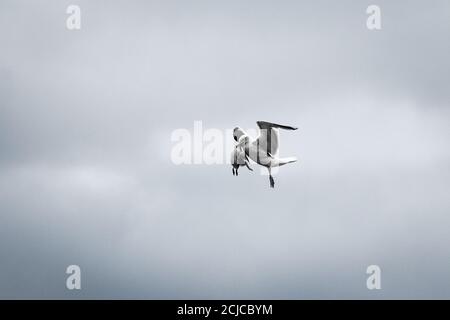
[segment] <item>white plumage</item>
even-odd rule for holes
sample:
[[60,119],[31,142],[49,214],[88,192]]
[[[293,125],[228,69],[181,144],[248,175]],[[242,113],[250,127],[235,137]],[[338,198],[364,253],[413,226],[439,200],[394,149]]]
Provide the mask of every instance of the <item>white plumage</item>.
[[233,132],[234,139],[238,142],[232,153],[233,174],[235,174],[234,170],[236,170],[236,176],[239,165],[246,165],[251,170],[247,163],[249,158],[253,161],[267,168],[269,172],[270,187],[274,188],[274,180],[271,174],[271,168],[280,166],[297,161],[295,157],[282,158],[278,157],[279,145],[279,129],[291,130],[295,130],[298,128],[262,121],[258,121],[257,124],[260,130],[259,136],[253,140],[245,131],[238,127],[235,128]]

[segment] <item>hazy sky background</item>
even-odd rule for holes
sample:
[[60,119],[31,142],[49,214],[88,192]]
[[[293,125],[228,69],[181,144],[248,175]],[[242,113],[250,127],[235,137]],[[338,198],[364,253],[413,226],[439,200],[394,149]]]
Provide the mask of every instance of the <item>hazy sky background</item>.
[[[450,298],[450,1],[204,1],[33,1],[1,0],[0,9],[0,298]],[[228,165],[174,165],[170,160],[172,130],[179,128],[193,129],[194,120],[202,120],[204,128],[231,129],[236,126],[255,128],[257,119],[298,126],[297,132],[282,132],[281,156],[297,156],[300,162],[283,167],[276,176],[276,188],[270,190],[267,177],[241,169],[242,174],[236,179]],[[65,268],[72,263],[82,267],[82,291],[67,291]],[[366,7],[372,3],[382,7],[382,31],[369,31],[366,27]],[[72,3],[82,7],[82,29],[77,31],[66,30],[66,7]],[[373,263],[382,268],[382,291],[366,290],[366,268]]]

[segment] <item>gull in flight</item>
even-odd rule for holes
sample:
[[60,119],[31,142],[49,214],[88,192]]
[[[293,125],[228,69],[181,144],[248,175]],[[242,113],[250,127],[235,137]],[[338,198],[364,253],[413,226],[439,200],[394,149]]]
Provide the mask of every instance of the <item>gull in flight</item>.
[[233,174],[237,176],[239,167],[245,165],[248,169],[253,171],[249,165],[249,159],[268,169],[270,186],[272,189],[275,183],[270,171],[273,167],[277,167],[297,161],[296,157],[278,158],[279,142],[279,129],[292,130],[297,130],[297,128],[263,121],[256,121],[260,131],[259,136],[255,139],[253,139],[242,129],[238,127],[234,128],[233,132],[233,136],[237,144],[233,150],[231,157],[232,170]]

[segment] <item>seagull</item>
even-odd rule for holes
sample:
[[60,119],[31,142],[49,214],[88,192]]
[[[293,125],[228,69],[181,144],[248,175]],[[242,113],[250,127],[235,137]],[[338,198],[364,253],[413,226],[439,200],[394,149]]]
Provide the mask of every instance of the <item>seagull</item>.
[[270,187],[274,188],[275,183],[270,171],[273,167],[277,167],[297,161],[296,157],[278,158],[279,142],[279,129],[292,130],[297,130],[297,128],[289,126],[272,123],[264,121],[257,121],[260,133],[256,139],[252,139],[244,130],[239,127],[234,128],[233,133],[233,137],[237,144],[232,153],[233,174],[237,176],[237,168],[241,165],[246,165],[251,170],[248,164],[248,158],[249,158],[260,165],[266,167],[269,173],[269,179]]

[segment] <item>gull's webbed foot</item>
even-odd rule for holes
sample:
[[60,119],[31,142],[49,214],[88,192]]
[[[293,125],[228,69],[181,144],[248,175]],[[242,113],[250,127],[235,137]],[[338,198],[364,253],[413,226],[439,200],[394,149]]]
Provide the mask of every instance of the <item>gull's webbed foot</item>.
[[274,184],[275,184],[273,177],[271,175],[269,176],[270,186],[272,188],[274,188]]

